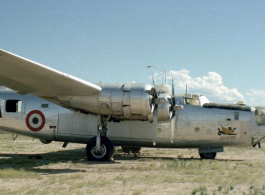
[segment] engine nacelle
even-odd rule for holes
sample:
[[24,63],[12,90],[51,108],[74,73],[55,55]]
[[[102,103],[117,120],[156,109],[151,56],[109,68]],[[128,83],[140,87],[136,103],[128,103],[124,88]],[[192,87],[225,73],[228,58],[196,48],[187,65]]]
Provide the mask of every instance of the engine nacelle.
[[85,110],[93,113],[105,115],[112,115],[119,118],[123,119],[132,119],[147,120],[147,116],[151,114],[152,110],[152,98],[151,94],[152,86],[147,84],[129,83],[123,84],[99,84],[102,89],[100,93],[90,96],[68,97],[66,101],[72,106],[81,110]]
[[[168,101],[166,103],[162,103],[158,104],[158,121],[169,121],[167,120],[171,119],[172,115],[172,111],[171,113],[170,109],[171,106]],[[148,121],[151,122],[153,121],[153,111],[148,117]]]
[[158,121],[165,121],[169,120],[172,116],[172,112],[170,112],[170,107],[172,106],[168,103],[170,102],[165,102],[167,103],[159,104],[158,107]]

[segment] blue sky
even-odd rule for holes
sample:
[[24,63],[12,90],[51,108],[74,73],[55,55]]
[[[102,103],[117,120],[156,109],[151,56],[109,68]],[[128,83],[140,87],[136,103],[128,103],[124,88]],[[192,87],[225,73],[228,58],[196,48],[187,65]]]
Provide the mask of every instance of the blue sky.
[[[174,76],[176,89],[177,92],[184,92],[186,82],[188,85],[188,92],[204,94],[213,102],[235,102],[243,100],[249,105],[265,105],[265,84],[264,80],[265,46],[265,2],[260,0],[254,1],[172,1],[147,1],[143,0],[135,1],[120,0],[112,1],[69,1],[65,0],[61,1],[47,0],[43,1],[29,0],[12,0],[8,1],[0,0],[0,48],[11,52],[91,82],[118,83],[132,82],[152,84],[150,79],[151,71],[145,66],[155,66],[168,71],[168,76]],[[156,83],[164,82],[163,74],[154,68]]]

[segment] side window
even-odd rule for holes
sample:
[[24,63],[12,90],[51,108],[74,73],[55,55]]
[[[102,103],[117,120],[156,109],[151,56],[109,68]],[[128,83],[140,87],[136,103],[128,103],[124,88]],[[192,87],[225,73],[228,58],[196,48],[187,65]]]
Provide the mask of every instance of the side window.
[[234,120],[239,120],[239,113],[238,112],[234,112]]
[[42,104],[41,107],[44,108],[49,108],[49,104]]
[[22,101],[20,100],[7,100],[6,103],[6,112],[21,112]]

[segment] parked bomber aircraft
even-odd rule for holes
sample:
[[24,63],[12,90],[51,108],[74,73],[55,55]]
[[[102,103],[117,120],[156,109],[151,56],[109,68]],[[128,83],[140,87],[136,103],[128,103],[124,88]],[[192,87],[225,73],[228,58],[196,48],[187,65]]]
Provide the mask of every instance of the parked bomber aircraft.
[[87,144],[86,151],[88,159],[103,161],[109,160],[113,156],[114,146],[135,147],[184,148],[198,148],[201,158],[215,158],[217,152],[222,152],[224,147],[243,147],[252,146],[260,142],[265,136],[265,107],[249,107],[240,102],[236,104],[222,104],[210,103],[206,97],[201,95],[181,94],[174,94],[174,86],[165,85],[154,85],[133,83],[115,84],[94,84],[80,79],[18,56],[0,49],[0,85],[13,90],[0,89],[0,130],[14,134],[39,138],[41,142],[46,144],[55,141],[64,142],[64,147],[70,142]]

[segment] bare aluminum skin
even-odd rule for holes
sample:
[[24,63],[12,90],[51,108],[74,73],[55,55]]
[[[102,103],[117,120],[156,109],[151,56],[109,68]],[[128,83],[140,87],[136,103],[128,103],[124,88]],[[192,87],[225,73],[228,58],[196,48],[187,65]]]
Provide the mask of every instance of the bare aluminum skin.
[[[183,105],[184,109],[176,112],[176,125],[173,142],[171,143],[171,125],[170,120],[166,121],[158,122],[157,129],[157,143],[156,147],[165,148],[203,148],[236,147],[244,147],[251,146],[260,138],[265,137],[265,127],[262,125],[257,125],[255,118],[255,109],[253,108],[249,111],[232,110],[213,108],[204,108],[201,106],[197,106],[185,104],[184,94],[177,94],[175,98],[179,105]],[[50,141],[55,141],[81,143],[85,144],[93,137],[97,135],[97,116],[93,114],[86,114],[69,110],[35,96],[29,94],[23,96],[9,90],[0,90],[0,105],[1,109],[0,130],[16,134],[24,135]],[[108,127],[107,136],[115,146],[128,146],[153,147],[152,139],[153,135],[153,125],[147,120],[129,120],[125,118],[122,120],[108,122]],[[45,124],[42,130],[36,132],[30,131],[25,122],[28,113],[33,110],[39,110],[45,115]],[[22,100],[21,112],[6,112],[5,104],[6,100]],[[224,133],[222,127],[234,129],[233,135]],[[140,114],[149,113],[140,106],[136,110]],[[116,95],[120,93],[125,93],[119,89],[120,85],[114,85],[111,87],[118,91]],[[122,113],[120,105],[116,105],[118,109],[109,112]],[[42,108],[42,104],[48,104],[48,108]],[[117,99],[117,102],[122,103],[121,99]],[[101,86],[105,95],[104,87],[105,86]],[[145,87],[150,88],[147,84]]]

